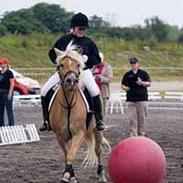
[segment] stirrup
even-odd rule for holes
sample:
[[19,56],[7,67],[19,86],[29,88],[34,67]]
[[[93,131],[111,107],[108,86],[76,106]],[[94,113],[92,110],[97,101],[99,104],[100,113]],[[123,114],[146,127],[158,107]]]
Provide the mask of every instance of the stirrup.
[[45,131],[49,132],[51,129],[50,129],[48,121],[45,121],[41,127],[40,126],[39,131],[42,131],[40,132]]
[[105,126],[103,122],[101,121],[97,122],[97,123],[96,127],[97,131],[104,131],[105,130]]

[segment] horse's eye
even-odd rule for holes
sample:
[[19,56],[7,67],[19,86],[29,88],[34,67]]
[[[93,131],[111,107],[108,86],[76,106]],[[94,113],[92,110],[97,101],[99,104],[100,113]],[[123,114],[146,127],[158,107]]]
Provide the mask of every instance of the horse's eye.
[[77,66],[79,69],[80,65],[80,64],[78,64]]
[[61,63],[59,66],[62,68],[65,66]]

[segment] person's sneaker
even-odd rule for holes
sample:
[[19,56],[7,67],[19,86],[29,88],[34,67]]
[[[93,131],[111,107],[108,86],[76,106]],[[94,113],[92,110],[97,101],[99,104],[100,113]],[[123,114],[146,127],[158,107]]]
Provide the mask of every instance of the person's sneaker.
[[43,124],[39,129],[39,131],[42,131],[40,132],[45,131],[49,131],[48,122],[43,122]]
[[99,131],[104,131],[105,130],[105,126],[103,122],[101,120],[99,122],[98,120],[96,127],[98,132]]

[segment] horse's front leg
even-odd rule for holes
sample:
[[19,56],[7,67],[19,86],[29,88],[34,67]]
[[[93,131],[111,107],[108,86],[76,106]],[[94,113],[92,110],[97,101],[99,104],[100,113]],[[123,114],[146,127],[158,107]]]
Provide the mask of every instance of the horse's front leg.
[[103,134],[101,132],[97,132],[96,130],[95,135],[96,142],[95,149],[95,150],[98,160],[98,166],[97,170],[98,180],[100,183],[104,183],[107,182],[106,176],[105,175],[105,171],[103,167],[102,158],[102,142]]
[[74,173],[74,169],[73,168],[71,163],[71,165],[67,164],[66,165],[63,177],[61,183],[78,183],[77,179]]
[[76,177],[74,173],[74,170],[72,165],[74,161],[76,154],[80,146],[83,141],[84,137],[84,132],[80,131],[82,132],[80,132],[74,136],[73,137],[71,143],[70,150],[69,148],[68,153],[66,159],[66,165],[62,181],[61,183],[68,183],[68,182],[72,183],[76,183],[78,182]]

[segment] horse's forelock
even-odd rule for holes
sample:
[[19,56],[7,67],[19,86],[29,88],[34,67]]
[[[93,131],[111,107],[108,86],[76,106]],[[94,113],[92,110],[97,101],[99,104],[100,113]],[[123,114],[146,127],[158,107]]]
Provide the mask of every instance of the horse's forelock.
[[83,69],[85,65],[83,62],[83,60],[82,56],[79,52],[79,47],[77,45],[73,44],[72,45],[72,40],[68,45],[65,51],[61,51],[57,49],[55,49],[56,54],[57,56],[56,61],[57,65],[59,64],[61,60],[62,60],[66,57],[70,57],[70,58],[75,60],[80,64],[80,68]]

